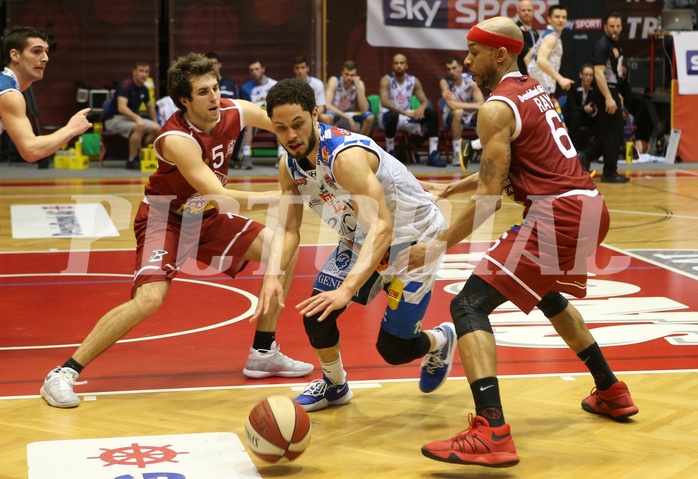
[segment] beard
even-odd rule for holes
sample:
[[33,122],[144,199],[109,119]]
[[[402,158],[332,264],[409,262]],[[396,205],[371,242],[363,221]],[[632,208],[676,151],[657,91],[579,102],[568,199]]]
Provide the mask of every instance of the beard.
[[299,161],[305,159],[308,155],[315,147],[317,143],[317,131],[314,125],[311,129],[311,133],[308,139],[308,146],[303,150],[299,150],[299,152],[291,156],[295,159]]

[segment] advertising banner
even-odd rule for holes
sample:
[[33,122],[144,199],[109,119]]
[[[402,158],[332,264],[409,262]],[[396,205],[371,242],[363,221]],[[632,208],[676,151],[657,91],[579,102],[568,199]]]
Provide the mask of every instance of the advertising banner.
[[[393,47],[423,49],[463,50],[466,46],[465,35],[472,26],[483,20],[496,16],[516,17],[518,0],[367,0],[367,42],[373,47]],[[547,25],[547,11],[550,6],[560,4],[568,8],[568,28],[579,41],[589,40],[585,33],[590,30],[602,31],[602,17],[609,12],[618,12],[624,21],[621,42],[627,56],[648,56],[649,50],[648,34],[656,29],[663,2],[651,0],[641,0],[630,2],[624,0],[598,1],[584,1],[532,0],[534,11],[534,28],[541,30]]]

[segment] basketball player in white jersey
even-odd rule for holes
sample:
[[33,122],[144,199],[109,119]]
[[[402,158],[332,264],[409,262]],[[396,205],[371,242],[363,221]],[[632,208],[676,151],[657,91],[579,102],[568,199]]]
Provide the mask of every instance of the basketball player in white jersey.
[[548,26],[533,48],[529,53],[530,57],[527,63],[528,75],[539,81],[550,95],[554,95],[558,83],[563,90],[569,90],[574,83],[571,79],[564,77],[559,73],[563,52],[561,34],[567,23],[567,8],[555,4],[548,9]]
[[441,108],[443,122],[451,131],[454,159],[460,159],[460,164],[465,168],[467,164],[466,156],[468,151],[473,151],[469,144],[465,146],[465,156],[460,144],[470,141],[461,139],[464,128],[475,128],[477,112],[485,100],[482,92],[474,81],[469,73],[464,73],[461,61],[456,57],[449,57],[445,63],[449,75],[440,80],[442,99],[439,104]]
[[376,117],[371,113],[364,83],[357,74],[357,64],[351,60],[344,61],[341,75],[334,76],[328,79],[326,91],[326,111],[320,115],[320,122],[335,125],[353,132],[357,132],[370,137]]
[[267,99],[267,111],[278,139],[288,152],[279,169],[279,178],[282,189],[279,218],[272,242],[272,253],[255,314],[262,316],[275,298],[282,302],[283,288],[280,279],[298,247],[305,206],[314,211],[339,234],[339,242],[315,280],[312,296],[295,306],[302,315],[305,330],[322,366],[323,376],[309,384],[295,400],[308,412],[348,403],[352,397],[340,353],[339,317],[351,303],[368,304],[382,291],[387,291],[388,303],[381,318],[375,318],[380,327],[375,347],[387,363],[397,365],[423,358],[419,389],[427,393],[434,391],[445,381],[452,364],[455,340],[453,325],[449,322],[428,331],[422,331],[422,323],[435,282],[438,265],[407,273],[392,269],[391,260],[399,251],[418,241],[433,239],[445,229],[445,220],[432,199],[406,167],[379,147],[371,138],[319,122],[312,89],[306,83],[296,79],[282,80],[270,90]]
[[[408,65],[406,56],[402,54],[396,54],[393,58],[393,72],[381,77],[379,94],[381,105],[381,111],[379,117],[379,126],[385,130],[386,140],[386,148],[390,154],[394,155],[394,138],[398,129],[415,135],[429,138],[429,156],[427,162],[427,166],[445,167],[446,163],[441,159],[438,150],[438,112],[432,108],[418,78],[413,75],[407,73]],[[415,96],[419,103],[416,108],[412,109],[412,96]]]

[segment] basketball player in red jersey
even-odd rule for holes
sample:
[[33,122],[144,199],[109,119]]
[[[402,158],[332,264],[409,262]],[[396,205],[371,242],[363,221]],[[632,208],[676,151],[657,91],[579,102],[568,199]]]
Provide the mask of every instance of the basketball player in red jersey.
[[[233,277],[244,268],[249,260],[265,260],[272,231],[263,225],[236,213],[256,201],[264,207],[279,200],[279,192],[250,192],[226,188],[229,161],[241,129],[248,125],[271,130],[271,122],[263,110],[248,101],[220,99],[218,78],[211,61],[202,55],[192,53],[178,59],[168,70],[168,92],[179,110],[166,122],[155,141],[154,148],[158,158],[158,169],[150,178],[134,222],[137,243],[135,275],[130,300],[113,309],[100,319],[73,355],[64,365],[49,372],[40,393],[51,406],[63,408],[77,407],[80,401],[72,389],[82,369],[139,323],[155,313],[164,300],[170,284],[188,257]],[[279,351],[275,339],[275,331],[281,308],[277,300],[265,315],[259,317],[254,342],[242,373],[251,378],[305,376],[313,370],[313,365],[290,359]],[[295,262],[295,257],[281,280],[287,295]]]
[[527,314],[536,306],[544,313],[560,336],[590,370],[596,384],[591,394],[582,401],[582,407],[589,412],[621,421],[638,412],[626,385],[615,377],[579,312],[561,293],[584,297],[586,293],[586,261],[606,235],[609,225],[608,211],[590,176],[582,170],[572,143],[543,87],[536,81],[518,72],[517,57],[523,47],[522,32],[512,20],[501,16],[481,22],[467,33],[469,52],[465,62],[478,87],[492,90],[492,94],[480,109],[477,128],[483,151],[479,173],[452,185],[451,191],[476,190],[460,217],[434,243],[417,243],[400,260],[411,269],[424,264],[433,253],[455,245],[468,236],[500,207],[503,191],[524,205],[524,222],[504,233],[487,252],[451,305],[451,314],[457,331],[459,351],[474,399],[476,412],[470,416],[470,427],[452,438],[427,444],[421,450],[426,457],[446,462],[497,467],[513,466],[519,462],[509,425],[505,422],[496,373],[496,346],[489,314],[508,299]]

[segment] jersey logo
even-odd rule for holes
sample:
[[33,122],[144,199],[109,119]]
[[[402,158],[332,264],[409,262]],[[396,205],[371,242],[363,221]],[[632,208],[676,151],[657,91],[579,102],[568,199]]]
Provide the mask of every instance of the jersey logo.
[[168,251],[160,249],[158,250],[153,250],[152,252],[153,254],[148,260],[149,263],[157,262],[161,262],[166,254],[168,254]]
[[335,181],[331,176],[327,175],[325,175],[323,179],[326,184],[333,187],[335,186]]
[[226,153],[225,157],[229,160],[229,159],[232,155],[236,141],[235,139],[232,139],[228,144]]
[[322,200],[326,203],[333,208],[335,214],[336,214],[346,209],[346,205],[341,202],[336,196],[331,193],[320,193],[319,195]]

